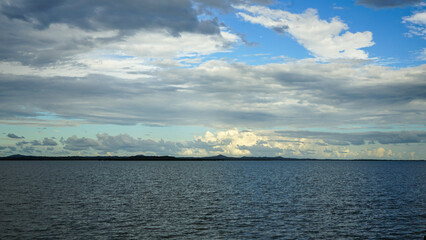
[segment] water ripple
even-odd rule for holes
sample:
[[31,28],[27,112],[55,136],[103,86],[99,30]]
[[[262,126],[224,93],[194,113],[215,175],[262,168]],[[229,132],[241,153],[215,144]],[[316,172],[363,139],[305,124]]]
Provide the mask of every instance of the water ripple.
[[426,164],[421,162],[311,162],[0,162],[0,239],[160,239],[307,239],[311,238],[330,239],[421,239],[426,233]]

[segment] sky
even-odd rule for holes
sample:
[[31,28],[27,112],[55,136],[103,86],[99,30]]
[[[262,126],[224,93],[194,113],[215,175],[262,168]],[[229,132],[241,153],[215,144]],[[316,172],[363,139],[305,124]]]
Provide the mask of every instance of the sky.
[[222,154],[228,156],[272,156],[330,159],[390,159],[413,160],[426,159],[426,2],[421,0],[153,0],[92,1],[77,0],[0,0],[0,157],[17,154],[47,156],[92,156],[165,155],[198,157]]

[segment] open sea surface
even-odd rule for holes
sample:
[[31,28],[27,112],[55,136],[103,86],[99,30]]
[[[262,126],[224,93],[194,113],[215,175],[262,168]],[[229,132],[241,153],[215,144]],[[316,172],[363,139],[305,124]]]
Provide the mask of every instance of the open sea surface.
[[34,162],[30,161],[0,162],[0,239],[220,239],[422,239],[426,234],[426,162],[416,161],[288,161],[248,162],[237,161],[197,162],[158,162],[50,161]]

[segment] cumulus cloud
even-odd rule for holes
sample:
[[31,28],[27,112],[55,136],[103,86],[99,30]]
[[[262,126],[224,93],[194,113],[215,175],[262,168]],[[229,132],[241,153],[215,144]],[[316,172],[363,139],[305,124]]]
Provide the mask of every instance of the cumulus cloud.
[[34,140],[30,142],[32,146],[41,146],[42,144],[43,143],[38,140]]
[[313,9],[308,9],[301,14],[297,14],[282,10],[276,10],[261,6],[238,6],[237,9],[242,10],[238,14],[243,20],[264,26],[273,30],[279,33],[288,33],[295,38],[298,43],[302,45],[316,56],[324,58],[345,58],[368,59],[368,54],[360,49],[374,45],[372,38],[372,33],[368,31],[354,33],[347,31],[350,27],[337,17],[335,17],[329,22],[319,18],[317,10]]
[[58,144],[58,143],[52,139],[46,138],[42,139],[44,140],[39,140],[25,141],[21,141],[16,143],[16,146],[20,147],[24,147],[25,145],[38,146],[47,146],[51,147],[59,145]]
[[73,135],[73,136],[68,138],[65,140],[64,141],[64,145],[65,143],[64,149],[73,151],[77,151],[86,150],[94,147],[98,147],[99,145],[100,144],[96,141],[92,139],[83,137],[84,138],[78,138],[77,136]]
[[207,132],[204,137],[198,137],[197,140],[212,146],[218,153],[235,156],[239,156],[250,155],[251,153],[249,149],[245,149],[243,148],[255,146],[258,142],[263,140],[257,136],[252,132],[249,131],[241,132],[236,129],[233,130],[223,131],[214,134],[210,132]]
[[419,12],[412,14],[414,15],[404,17],[402,22],[408,24],[409,32],[406,34],[410,37],[417,36],[423,37],[422,38],[426,39],[426,11],[422,11],[424,12]]
[[16,147],[10,146],[8,146],[8,149],[12,151],[16,151]]
[[25,137],[22,136],[20,137],[13,133],[10,133],[6,135],[9,136],[7,137],[14,139],[22,139]]
[[[231,129],[229,130],[219,131],[215,133],[208,132],[203,136],[199,136],[195,138],[195,143],[198,143],[197,149],[204,149],[210,155],[215,155],[220,154],[239,157],[244,156],[252,156],[261,157],[265,156],[270,157],[276,156],[295,157],[309,157],[320,156],[320,152],[315,144],[316,140],[312,141],[307,139],[296,137],[284,137],[270,131],[260,131]],[[191,147],[194,147],[193,144],[187,144]]]
[[52,139],[46,138],[44,138],[42,144],[44,146],[54,146],[58,145],[57,142]]
[[357,4],[365,5],[365,6],[377,8],[383,8],[398,7],[402,7],[408,5],[415,5],[420,4],[424,1],[422,0],[356,0]]
[[[220,154],[237,157],[246,156],[278,156],[299,157],[303,154],[311,154],[313,157],[316,152],[313,148],[312,141],[298,138],[280,136],[272,132],[231,129],[214,133],[208,132],[203,136],[195,136],[193,141],[177,142],[170,141],[135,138],[127,134],[119,134],[114,136],[104,133],[96,135],[96,138],[90,138],[73,136],[63,140],[63,149],[74,152],[84,153],[90,155],[96,154],[105,155],[109,154],[122,155],[134,155],[138,154],[151,155],[196,156],[211,156]],[[29,152],[41,151],[40,147],[43,145],[41,140],[35,140],[31,142],[22,142],[18,145],[22,151]],[[52,151],[52,148],[45,150]],[[36,141],[41,144],[35,144]]]
[[160,140],[160,141],[136,139],[132,137],[127,134],[120,134],[116,136],[112,136],[108,134],[104,133],[102,134],[97,134],[97,139],[85,138],[79,138],[75,135],[64,140],[64,149],[74,151],[96,151],[102,154],[105,154],[109,152],[129,154],[130,153],[145,153],[153,155],[174,155],[179,152],[178,148],[179,144],[172,142]]
[[[213,132],[207,131],[203,136],[194,136],[193,141],[179,141],[181,142],[136,138],[126,134],[110,135],[106,133],[98,133],[95,138],[73,136],[61,140],[61,145],[55,145],[46,138],[29,142],[23,141],[16,144],[20,152],[30,154],[59,155],[140,155],[163,155],[197,157],[215,156],[219,154],[236,157],[250,156],[263,157],[272,157],[277,156],[297,158],[379,158],[406,159],[411,159],[410,151],[406,151],[408,146],[418,146],[426,142],[426,133],[422,131],[376,132],[341,133],[331,132],[294,131],[250,130],[229,129]],[[12,152],[18,149],[10,146],[1,146],[0,150]],[[422,152],[416,152],[420,157]],[[399,148],[399,144],[405,147]]]
[[378,159],[376,158],[392,159],[396,159],[394,158],[398,155],[401,159],[403,154],[404,155],[404,159],[409,159],[413,160],[414,158],[412,157],[410,152],[407,153],[407,152],[395,154],[391,149],[387,149],[383,147],[377,147],[379,148],[367,149],[365,152],[365,156],[369,158],[373,158]]
[[[235,156],[275,156],[298,157],[327,158],[341,158],[382,157],[396,157],[391,148],[403,144],[422,144],[426,142],[426,132],[422,131],[377,132],[344,133],[328,132],[296,131],[285,131],[247,130],[243,131],[236,129],[215,132],[214,133],[208,132],[203,136],[196,137],[195,141],[199,143],[203,143],[204,147],[198,143],[197,149],[203,149],[211,155],[219,154]],[[379,143],[387,147],[378,147],[376,150],[372,151],[369,146],[375,146]],[[187,146],[196,147],[192,144],[187,144]],[[403,157],[407,157],[406,153]]]

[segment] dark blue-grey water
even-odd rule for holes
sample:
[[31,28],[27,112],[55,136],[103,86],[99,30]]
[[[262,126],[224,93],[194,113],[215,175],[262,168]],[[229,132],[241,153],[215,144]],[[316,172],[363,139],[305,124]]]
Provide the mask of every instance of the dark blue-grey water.
[[0,162],[0,239],[157,239],[161,238],[182,239],[376,239],[422,239],[426,233],[426,162],[333,162],[298,161],[280,162],[73,162],[21,162]]

